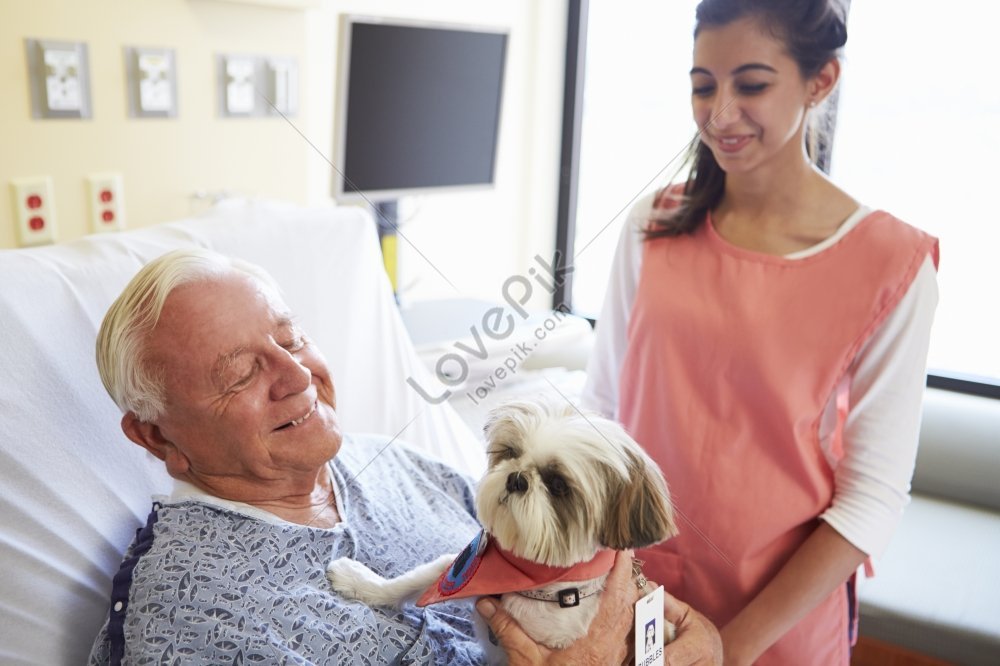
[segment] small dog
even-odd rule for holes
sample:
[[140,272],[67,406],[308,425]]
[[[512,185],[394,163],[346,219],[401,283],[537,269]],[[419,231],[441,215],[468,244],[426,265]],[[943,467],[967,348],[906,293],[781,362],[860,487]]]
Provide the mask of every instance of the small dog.
[[[375,606],[397,606],[420,596],[419,605],[463,597],[500,594],[502,605],[535,641],[553,648],[563,648],[585,634],[597,610],[599,596],[617,550],[646,547],[677,534],[668,488],[657,466],[620,425],[595,414],[582,414],[569,404],[523,401],[508,403],[491,412],[486,425],[488,468],[477,489],[476,508],[483,530],[459,556],[447,555],[388,581],[359,563],[343,557],[330,563],[327,574],[337,593]],[[505,655],[487,639],[486,626],[477,615],[477,634],[491,663],[506,663]]]

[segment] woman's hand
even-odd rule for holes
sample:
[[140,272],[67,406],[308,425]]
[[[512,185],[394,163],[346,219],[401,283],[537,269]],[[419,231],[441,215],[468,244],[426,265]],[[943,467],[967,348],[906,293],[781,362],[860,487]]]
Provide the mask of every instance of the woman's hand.
[[486,621],[508,656],[510,666],[533,666],[541,664],[563,664],[603,666],[623,663],[631,653],[629,636],[632,629],[635,604],[644,593],[640,591],[632,578],[632,552],[618,552],[600,599],[598,612],[591,624],[587,634],[565,649],[553,650],[532,640],[509,614],[495,600],[484,597],[477,602],[476,608]]

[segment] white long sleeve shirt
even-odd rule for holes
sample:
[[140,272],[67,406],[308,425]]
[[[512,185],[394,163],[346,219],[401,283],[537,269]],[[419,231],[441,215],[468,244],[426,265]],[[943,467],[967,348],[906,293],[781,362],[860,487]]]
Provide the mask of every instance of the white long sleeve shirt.
[[[820,517],[858,548],[876,559],[883,553],[907,503],[916,455],[931,324],[938,299],[936,268],[928,255],[900,303],[859,352],[850,368],[850,406],[843,433],[844,456],[837,462],[831,450],[831,436],[836,424],[836,395],[827,403],[820,426],[821,446],[835,473],[835,494],[831,505]],[[627,344],[627,328],[637,290],[643,253],[641,230],[647,223],[655,195],[648,195],[631,209],[621,232],[587,370],[587,379],[582,398],[584,405],[614,419],[618,417],[619,381]],[[834,235],[810,248],[785,256],[788,260],[806,258],[834,244],[871,211],[863,205],[843,223]]]

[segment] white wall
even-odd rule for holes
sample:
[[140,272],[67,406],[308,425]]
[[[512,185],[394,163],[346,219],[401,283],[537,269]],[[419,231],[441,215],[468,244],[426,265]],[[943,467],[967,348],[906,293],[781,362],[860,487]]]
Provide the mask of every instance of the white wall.
[[[401,201],[404,240],[400,241],[400,281],[403,300],[463,296],[496,299],[506,277],[529,269],[536,253],[550,258],[554,244],[566,0],[485,2],[481,0],[235,0],[88,0],[36,0],[0,3],[0,95],[0,248],[17,245],[8,180],[20,176],[50,175],[54,178],[60,240],[71,240],[90,232],[85,206],[85,176],[96,171],[122,172],[129,226],[144,226],[186,216],[196,209],[189,196],[200,189],[312,203],[329,201],[337,66],[339,17],[342,12],[505,27],[510,32],[496,187],[482,192],[408,198]],[[301,81],[300,111],[290,128],[282,119],[222,119],[217,116],[213,58],[218,51],[293,56],[299,61]],[[24,38],[86,41],[89,47],[94,118],[89,121],[31,119]],[[172,46],[177,51],[179,112],[177,120],[127,118],[122,46]],[[549,294],[536,293],[532,304],[546,305]],[[319,151],[313,149],[295,130],[300,130]]]

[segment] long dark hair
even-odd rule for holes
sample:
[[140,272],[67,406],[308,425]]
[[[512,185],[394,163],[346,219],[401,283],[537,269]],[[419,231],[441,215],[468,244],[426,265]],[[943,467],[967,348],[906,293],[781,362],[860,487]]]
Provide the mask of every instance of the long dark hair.
[[[847,38],[845,9],[838,0],[702,0],[696,10],[695,38],[705,27],[721,27],[746,17],[753,17],[769,34],[783,43],[788,53],[797,64],[804,79],[814,77],[831,59],[838,58]],[[645,234],[647,239],[691,233],[703,223],[708,212],[718,206],[724,193],[725,173],[716,161],[711,151],[698,135],[692,142],[681,167],[690,166],[689,175],[683,186],[683,196],[677,197],[679,204],[673,207],[654,207],[654,213]],[[811,159],[816,160],[816,146],[825,128],[810,125],[807,129],[807,149]],[[670,193],[679,194],[679,188],[671,188]]]

